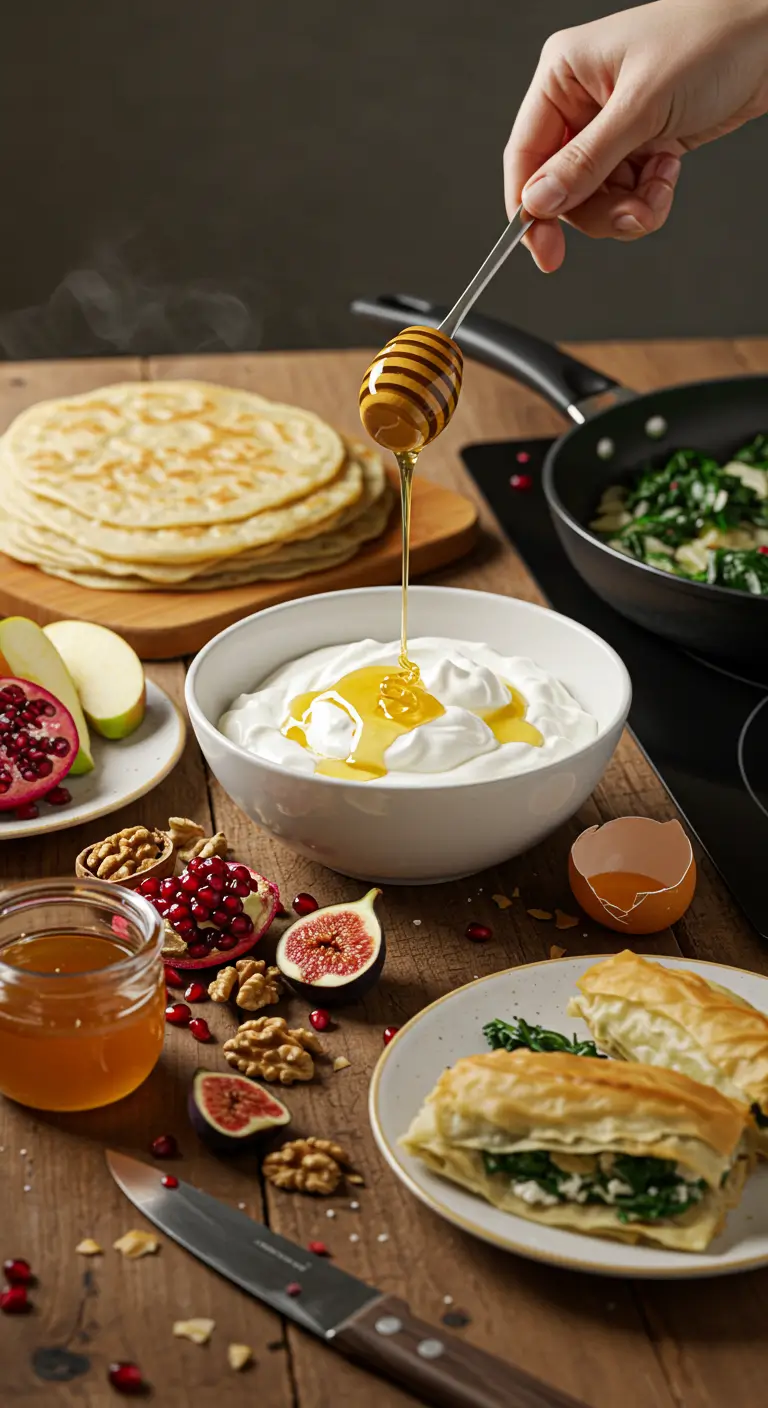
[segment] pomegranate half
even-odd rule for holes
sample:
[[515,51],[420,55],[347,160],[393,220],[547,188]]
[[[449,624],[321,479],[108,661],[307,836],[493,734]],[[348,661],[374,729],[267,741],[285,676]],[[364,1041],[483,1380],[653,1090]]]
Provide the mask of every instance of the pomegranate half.
[[290,1113],[285,1105],[262,1086],[247,1078],[233,1073],[222,1073],[199,1069],[195,1074],[188,1098],[188,1111],[193,1126],[202,1139],[212,1147],[231,1152],[247,1147],[253,1140],[275,1128],[290,1123]]
[[382,891],[374,887],[360,901],[321,908],[300,918],[284,932],[278,944],[275,961],[283,976],[292,988],[315,1006],[324,1007],[355,1002],[377,982],[383,969],[386,953],[384,933],[375,911],[375,903]]
[[166,923],[166,941],[163,948],[163,960],[177,970],[201,969],[232,962],[251,950],[268,929],[280,905],[279,891],[273,883],[241,863],[212,857],[207,859],[193,858],[179,876],[160,879],[151,876],[138,886],[138,893],[150,902]]
[[0,812],[23,807],[40,799],[61,783],[71,770],[79,749],[77,728],[69,711],[45,689],[26,680],[13,677],[0,677]]

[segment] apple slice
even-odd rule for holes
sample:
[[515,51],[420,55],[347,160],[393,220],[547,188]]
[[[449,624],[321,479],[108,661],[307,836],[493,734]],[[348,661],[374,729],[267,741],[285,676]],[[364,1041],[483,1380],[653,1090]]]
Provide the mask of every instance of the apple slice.
[[0,621],[0,674],[20,677],[42,686],[64,705],[71,715],[76,725],[79,738],[79,750],[71,771],[72,776],[90,772],[94,767],[88,728],[73,680],[56,648],[36,623],[24,617],[8,617]]
[[138,728],[144,718],[146,706],[146,686],[143,668],[138,656],[122,637],[105,627],[85,621],[63,620],[44,626],[44,633],[61,656],[75,684],[87,720],[95,732],[105,738],[115,740],[126,737]]

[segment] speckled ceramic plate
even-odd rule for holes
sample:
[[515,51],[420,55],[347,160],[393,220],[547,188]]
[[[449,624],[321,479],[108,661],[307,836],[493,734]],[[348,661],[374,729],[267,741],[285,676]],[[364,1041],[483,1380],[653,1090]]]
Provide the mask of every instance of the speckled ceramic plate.
[[[530,1022],[570,1034],[589,1035],[585,1024],[566,1015],[567,1003],[581,974],[597,960],[597,956],[541,962],[502,972],[474,982],[439,999],[405,1025],[382,1054],[371,1081],[369,1108],[375,1138],[388,1163],[405,1186],[433,1211],[469,1233],[505,1249],[533,1259],[598,1274],[655,1278],[690,1278],[726,1274],[768,1265],[768,1164],[761,1164],[748,1183],[740,1206],[729,1214],[727,1226],[705,1253],[684,1253],[614,1242],[532,1223],[505,1212],[434,1174],[397,1144],[442,1071],[462,1056],[486,1050],[481,1028],[493,1018],[525,1017]],[[723,965],[668,958],[655,959],[668,967],[681,966],[730,988],[762,1011],[768,1012],[768,978]]]
[[69,805],[55,809],[40,803],[40,817],[29,821],[18,821],[9,813],[0,812],[0,845],[6,840],[43,835],[77,826],[113,812],[148,793],[163,780],[178,762],[184,747],[186,726],[179,710],[162,688],[147,680],[147,711],[141,727],[127,738],[119,741],[109,741],[91,734],[95,768],[85,776],[67,777],[64,781],[73,798]]

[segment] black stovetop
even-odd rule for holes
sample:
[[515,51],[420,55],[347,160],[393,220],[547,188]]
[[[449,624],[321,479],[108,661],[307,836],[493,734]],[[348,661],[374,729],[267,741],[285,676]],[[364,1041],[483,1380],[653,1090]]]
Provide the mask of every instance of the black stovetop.
[[[672,798],[759,934],[768,940],[768,706],[768,659],[739,675],[734,668],[699,659],[624,619],[595,595],[579,578],[559,544],[540,484],[540,468],[551,440],[535,440],[472,446],[463,452],[464,462],[552,607],[589,627],[608,642],[623,659],[633,681],[633,701],[629,719],[631,732]],[[528,490],[513,490],[509,478],[518,472],[531,475],[534,485]]]

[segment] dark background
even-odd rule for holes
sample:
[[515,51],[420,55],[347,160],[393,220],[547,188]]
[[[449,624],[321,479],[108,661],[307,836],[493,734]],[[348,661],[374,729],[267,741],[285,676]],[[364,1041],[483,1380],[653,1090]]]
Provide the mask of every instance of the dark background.
[[[450,301],[459,293],[504,226],[500,153],[546,34],[611,9],[611,0],[463,0],[366,6],[358,0],[269,0],[35,0],[5,5],[0,41],[0,117],[3,182],[0,204],[0,356],[27,357],[92,353],[361,344],[374,339],[373,330],[348,315],[349,300],[360,292],[410,292]],[[550,279],[538,274],[521,250],[485,297],[485,308],[554,338],[766,333],[766,126],[762,121],[686,159],[675,211],[665,231],[640,245],[595,244],[572,235],[566,268]]]

